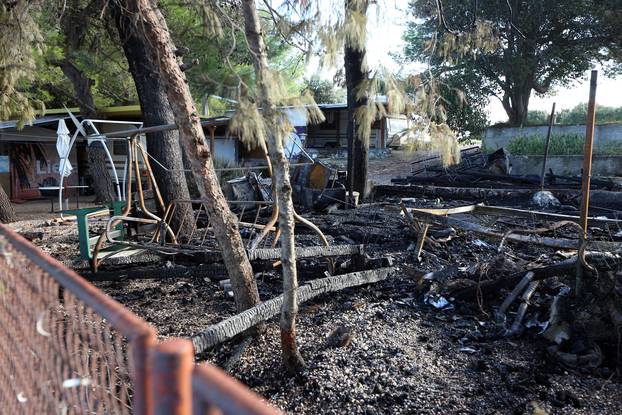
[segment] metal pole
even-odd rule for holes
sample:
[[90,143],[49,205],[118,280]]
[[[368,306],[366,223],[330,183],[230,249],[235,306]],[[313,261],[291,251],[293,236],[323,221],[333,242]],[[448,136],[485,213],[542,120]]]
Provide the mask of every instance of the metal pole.
[[542,165],[541,176],[541,191],[544,191],[545,176],[547,159],[548,157],[551,136],[555,113],[556,103],[553,103],[552,107],[546,139],[545,146],[544,156]]
[[[592,161],[594,132],[596,105],[595,106],[597,83],[598,70],[591,70],[590,89],[586,128],[586,136],[584,148],[582,175],[582,195],[580,211],[580,225],[582,229],[580,236],[579,249],[587,238],[589,201],[590,195],[590,183],[592,167]],[[581,294],[583,279],[583,268],[581,261],[577,261],[577,271],[575,293],[578,298]]]
[[173,339],[160,344],[153,350],[151,367],[153,375],[151,383],[152,388],[153,410],[153,415],[192,415],[192,376],[194,355],[192,343],[188,340],[180,339]]

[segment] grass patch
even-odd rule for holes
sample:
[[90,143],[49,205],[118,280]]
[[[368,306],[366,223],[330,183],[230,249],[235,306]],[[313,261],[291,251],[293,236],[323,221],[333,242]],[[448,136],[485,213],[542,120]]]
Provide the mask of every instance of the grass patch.
[[[549,155],[582,155],[584,148],[584,136],[579,134],[552,134]],[[545,147],[546,137],[543,135],[529,135],[525,136],[517,136],[510,140],[507,146],[508,151],[514,155],[543,155]],[[602,156],[613,155],[622,155],[622,142],[616,142],[609,141],[596,144],[594,147],[593,154]]]

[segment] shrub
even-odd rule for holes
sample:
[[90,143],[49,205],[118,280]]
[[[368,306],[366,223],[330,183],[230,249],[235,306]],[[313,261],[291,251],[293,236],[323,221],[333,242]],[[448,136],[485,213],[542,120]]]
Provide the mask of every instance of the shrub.
[[[584,146],[584,136],[579,134],[552,134],[550,144],[549,155],[579,155],[583,154]],[[512,154],[517,155],[543,155],[545,147],[546,137],[543,135],[529,135],[527,136],[517,136],[510,140],[507,147],[508,151]],[[598,143],[594,148],[593,155],[622,155],[622,142],[618,142],[606,141],[608,142]]]

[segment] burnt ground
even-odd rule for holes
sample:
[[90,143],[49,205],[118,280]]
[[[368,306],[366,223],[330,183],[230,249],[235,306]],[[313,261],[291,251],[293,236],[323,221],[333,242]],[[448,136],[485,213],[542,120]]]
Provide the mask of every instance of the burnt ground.
[[[451,307],[437,309],[423,301],[430,284],[421,280],[422,273],[456,265],[460,271],[451,284],[473,285],[475,279],[493,279],[504,278],[528,267],[550,264],[564,259],[563,252],[539,246],[511,243],[501,253],[497,252],[498,240],[459,231],[450,241],[426,246],[420,264],[410,249],[415,238],[394,208],[400,199],[378,201],[354,211],[337,211],[330,214],[305,212],[335,244],[364,243],[372,257],[391,256],[397,269],[392,278],[379,283],[322,296],[301,305],[298,321],[298,343],[308,368],[301,376],[285,376],[281,365],[277,318],[270,320],[263,335],[254,340],[231,369],[231,374],[263,396],[271,403],[291,413],[377,414],[390,413],[530,414],[535,413],[568,414],[618,414],[622,400],[622,389],[615,375],[614,354],[608,343],[601,344],[606,360],[596,369],[563,366],[546,352],[547,341],[532,328],[517,337],[507,338],[496,336],[493,313],[510,291],[505,289],[478,302],[474,299],[450,301]],[[233,303],[224,293],[218,282],[207,277],[170,280],[127,280],[94,283],[100,288],[156,327],[161,336],[189,336],[235,313]],[[35,219],[16,223],[14,227],[56,258],[66,261],[77,255],[77,233],[74,225],[53,223]],[[550,277],[538,290],[526,320],[536,313],[546,314],[550,300],[566,280]],[[278,272],[257,272],[262,299],[268,299],[281,293]],[[239,338],[203,354],[200,358],[223,367],[228,364]],[[317,260],[300,264],[300,282],[324,276],[325,265]],[[340,325],[351,330],[350,343],[344,347],[328,347],[327,338]],[[487,217],[461,216],[502,231],[513,225]],[[410,202],[417,206],[453,206],[466,203],[419,199]],[[304,244],[318,243],[306,229],[299,229],[299,243]],[[621,241],[609,232],[594,230],[595,239]],[[574,229],[553,232],[548,236],[573,236]],[[168,267],[176,260],[165,258],[155,266]]]

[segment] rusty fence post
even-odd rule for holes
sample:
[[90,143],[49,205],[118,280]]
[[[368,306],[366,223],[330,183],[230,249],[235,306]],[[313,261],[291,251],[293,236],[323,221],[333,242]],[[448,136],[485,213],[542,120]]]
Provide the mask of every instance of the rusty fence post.
[[149,355],[157,342],[155,329],[151,329],[150,331],[135,338],[130,341],[131,352],[133,364],[134,393],[133,400],[133,409],[135,414],[140,415],[151,415],[153,410],[153,402],[151,381],[152,380]]
[[194,362],[193,344],[188,340],[182,339],[174,339],[163,342],[154,348],[151,357],[151,365],[152,377],[151,381],[153,402],[153,415],[192,415],[192,374]]

